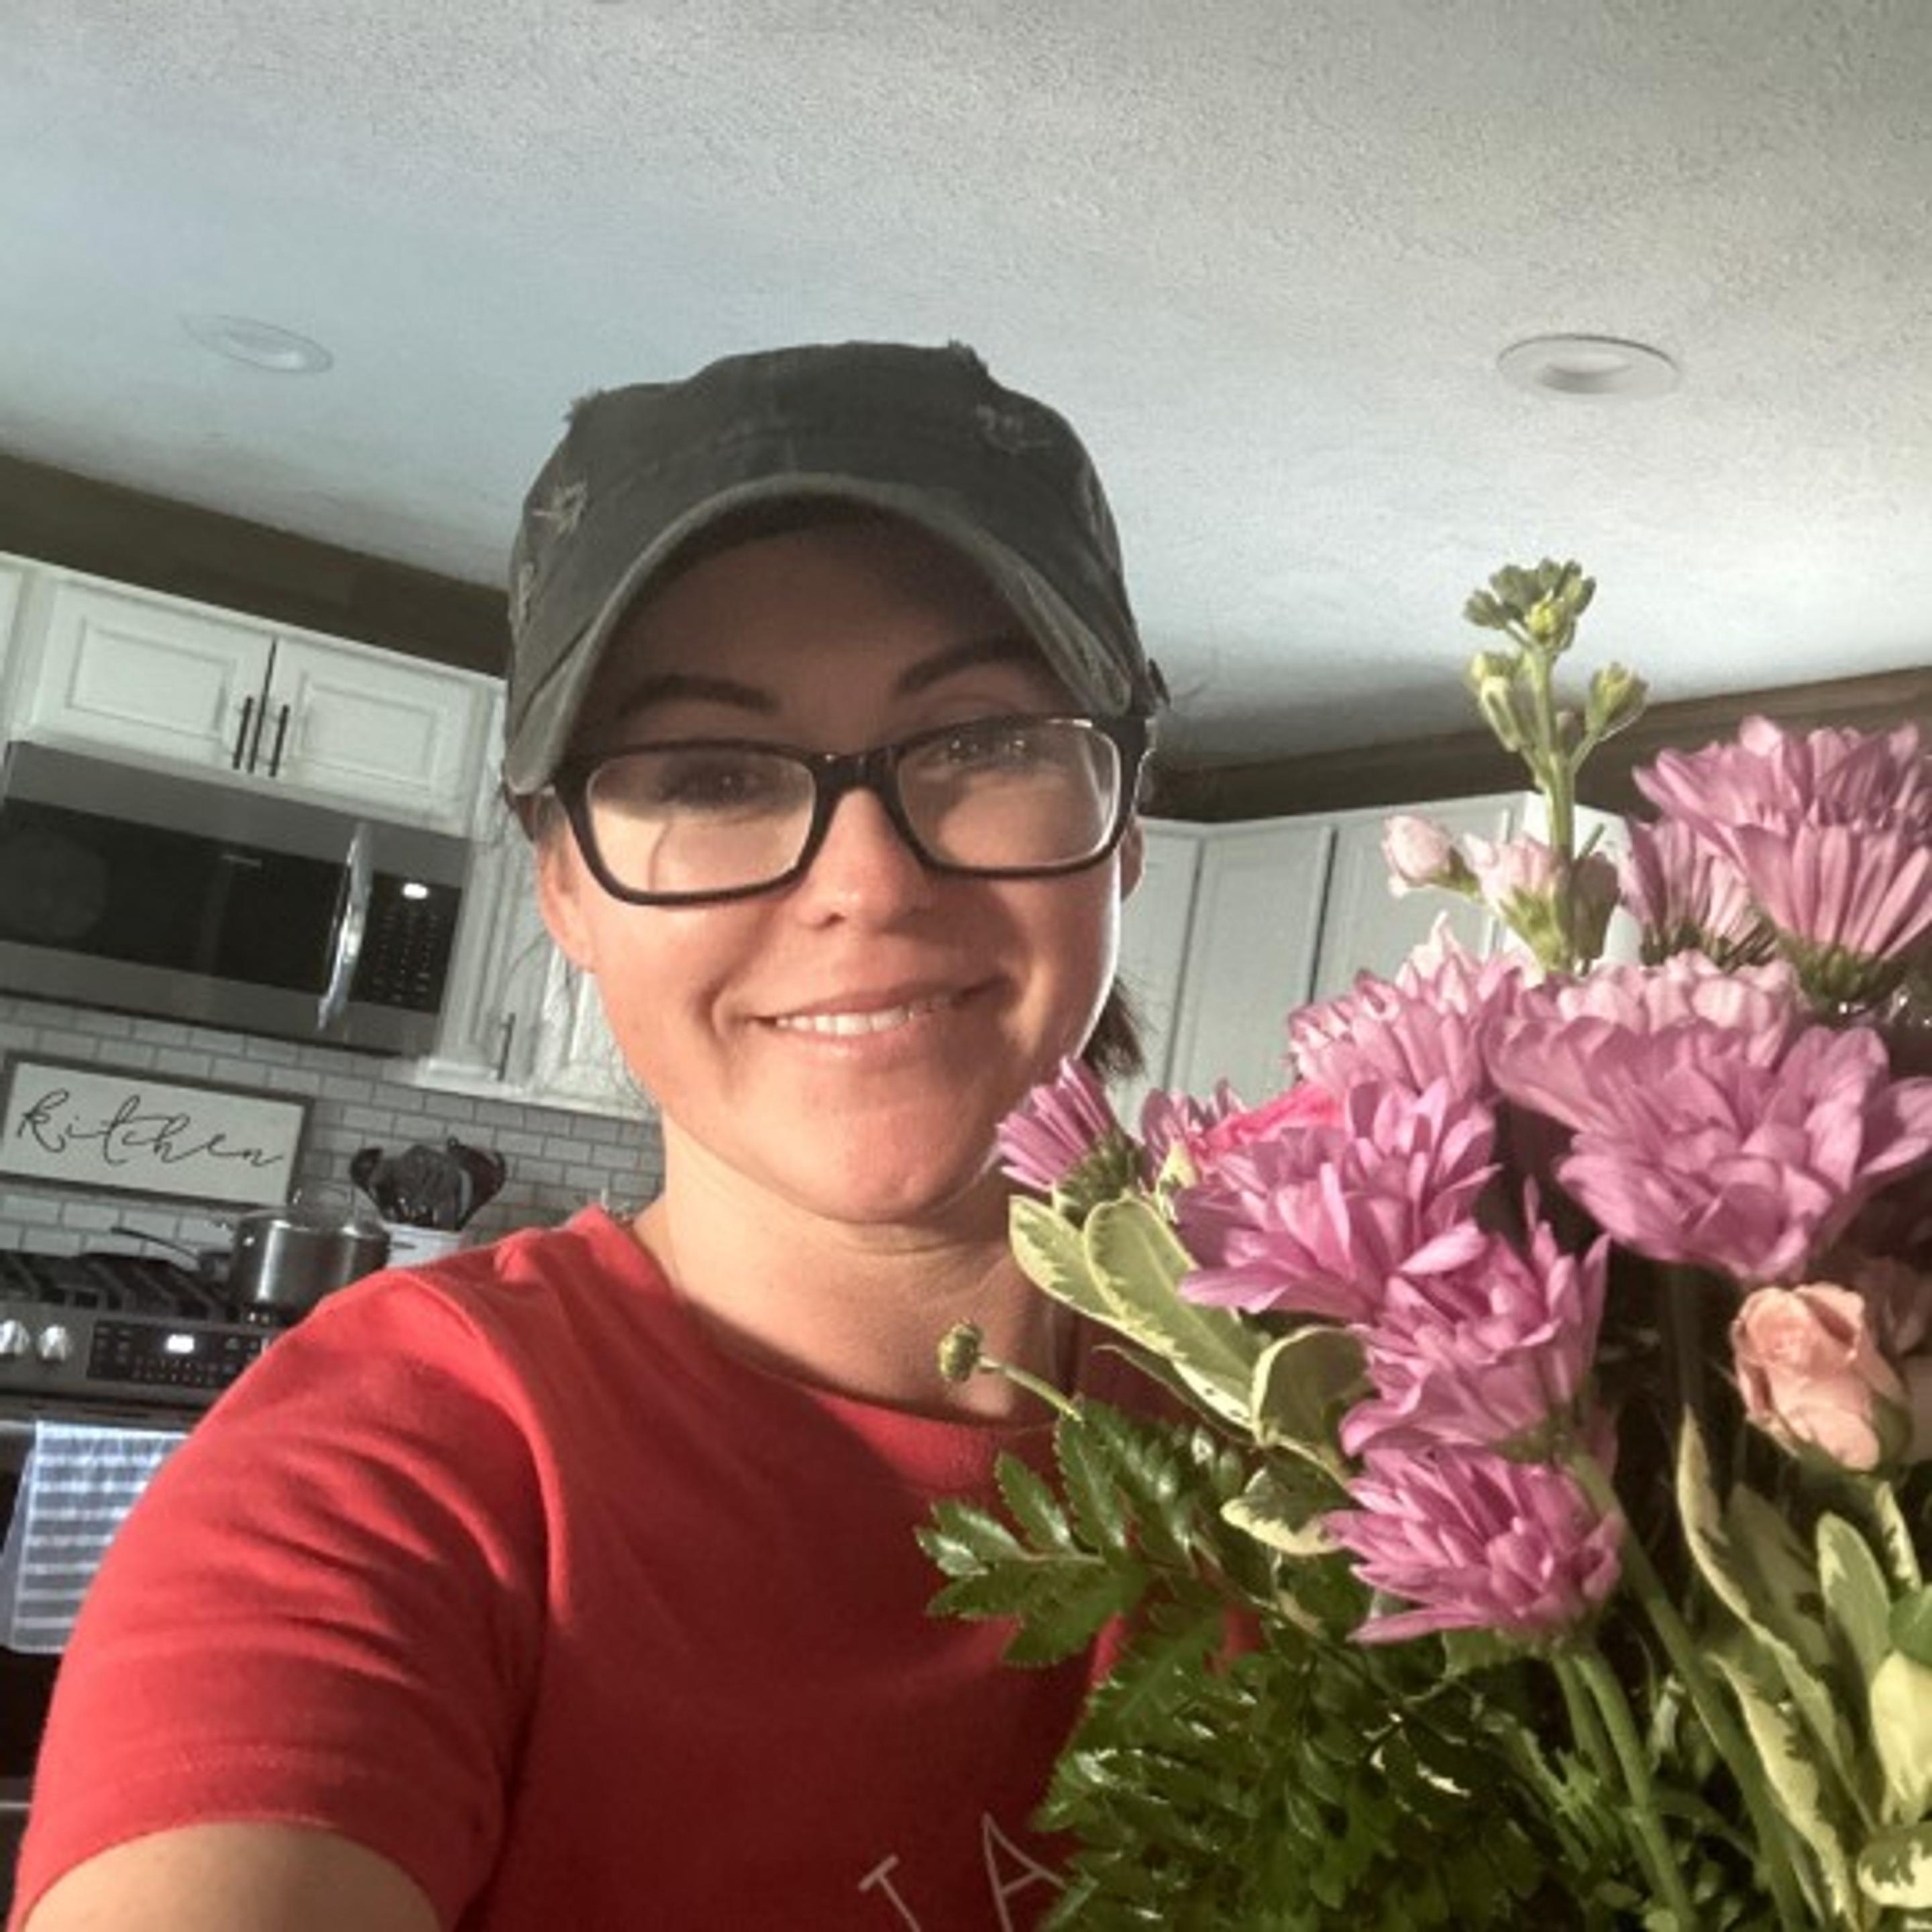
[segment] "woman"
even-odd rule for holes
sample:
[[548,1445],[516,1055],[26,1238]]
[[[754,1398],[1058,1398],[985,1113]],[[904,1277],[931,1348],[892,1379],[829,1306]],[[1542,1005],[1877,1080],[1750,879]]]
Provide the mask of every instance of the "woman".
[[912,1538],[937,1497],[986,1495],[1000,1450],[1040,1455],[1046,1432],[1002,1381],[944,1382],[937,1339],[970,1318],[999,1355],[1067,1384],[1094,1385],[1086,1340],[1016,1273],[992,1149],[997,1123],[1065,1054],[1106,1051],[1118,908],[1140,862],[1132,799],[1159,680],[1135,636],[1105,501],[1078,440],[1053,412],[995,384],[969,352],[852,344],[735,358],[682,382],[589,399],[530,493],[514,564],[505,784],[536,842],[542,910],[560,947],[597,980],[614,1034],[663,1118],[664,1189],[631,1226],[597,1212],[344,1292],[268,1353],[172,1458],[110,1555],[62,1670],[20,1877],[28,1931],[190,1927],[196,1932],[724,1927],[983,1928],[1031,1924],[1052,1895],[1050,1854],[1026,1826],[1085,1684],[1082,1668],[1017,1672],[999,1664],[1000,1630],[927,1618],[936,1581]]

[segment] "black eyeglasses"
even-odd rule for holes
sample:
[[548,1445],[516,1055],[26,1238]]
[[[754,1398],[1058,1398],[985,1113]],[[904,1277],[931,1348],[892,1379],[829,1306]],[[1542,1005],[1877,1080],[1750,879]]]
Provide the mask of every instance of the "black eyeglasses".
[[778,888],[799,878],[813,860],[840,799],[857,788],[877,795],[898,832],[926,867],[939,872],[1013,879],[1073,872],[1097,863],[1116,847],[1127,824],[1148,733],[1144,717],[1002,716],[947,724],[895,742],[851,753],[820,752],[753,740],[705,740],[638,746],[564,762],[551,782],[592,872],[607,892],[632,904],[669,905],[730,900]]

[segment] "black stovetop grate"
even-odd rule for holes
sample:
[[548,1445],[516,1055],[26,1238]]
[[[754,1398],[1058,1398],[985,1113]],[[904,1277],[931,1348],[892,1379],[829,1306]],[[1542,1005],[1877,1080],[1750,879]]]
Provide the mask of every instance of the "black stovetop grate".
[[52,1255],[0,1250],[0,1304],[33,1303],[82,1310],[161,1315],[224,1322],[234,1319],[226,1298],[185,1270],[166,1260],[129,1254]]

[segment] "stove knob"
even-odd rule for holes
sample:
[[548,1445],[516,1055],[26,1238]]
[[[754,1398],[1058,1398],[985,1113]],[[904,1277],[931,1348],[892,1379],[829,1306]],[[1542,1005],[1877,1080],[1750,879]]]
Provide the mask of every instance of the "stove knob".
[[36,1352],[42,1362],[51,1364],[64,1363],[70,1358],[74,1352],[72,1337],[68,1330],[60,1324],[52,1324],[41,1331],[36,1343]]
[[0,1358],[13,1358],[25,1356],[32,1351],[32,1336],[24,1324],[16,1319],[9,1318],[0,1321]]

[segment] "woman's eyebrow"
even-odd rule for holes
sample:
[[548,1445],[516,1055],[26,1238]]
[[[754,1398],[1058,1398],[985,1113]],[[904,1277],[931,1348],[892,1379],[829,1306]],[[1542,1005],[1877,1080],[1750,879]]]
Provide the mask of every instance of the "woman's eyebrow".
[[662,673],[645,676],[625,694],[611,715],[617,718],[628,718],[653,706],[680,700],[711,702],[738,708],[761,715],[772,715],[779,709],[776,698],[769,692],[730,679],[686,673]]
[[901,696],[917,695],[956,674],[984,664],[1006,662],[1021,663],[1046,675],[1048,668],[1036,644],[1023,633],[1011,632],[970,640],[947,648],[919,661],[900,675],[895,685],[896,693]]

